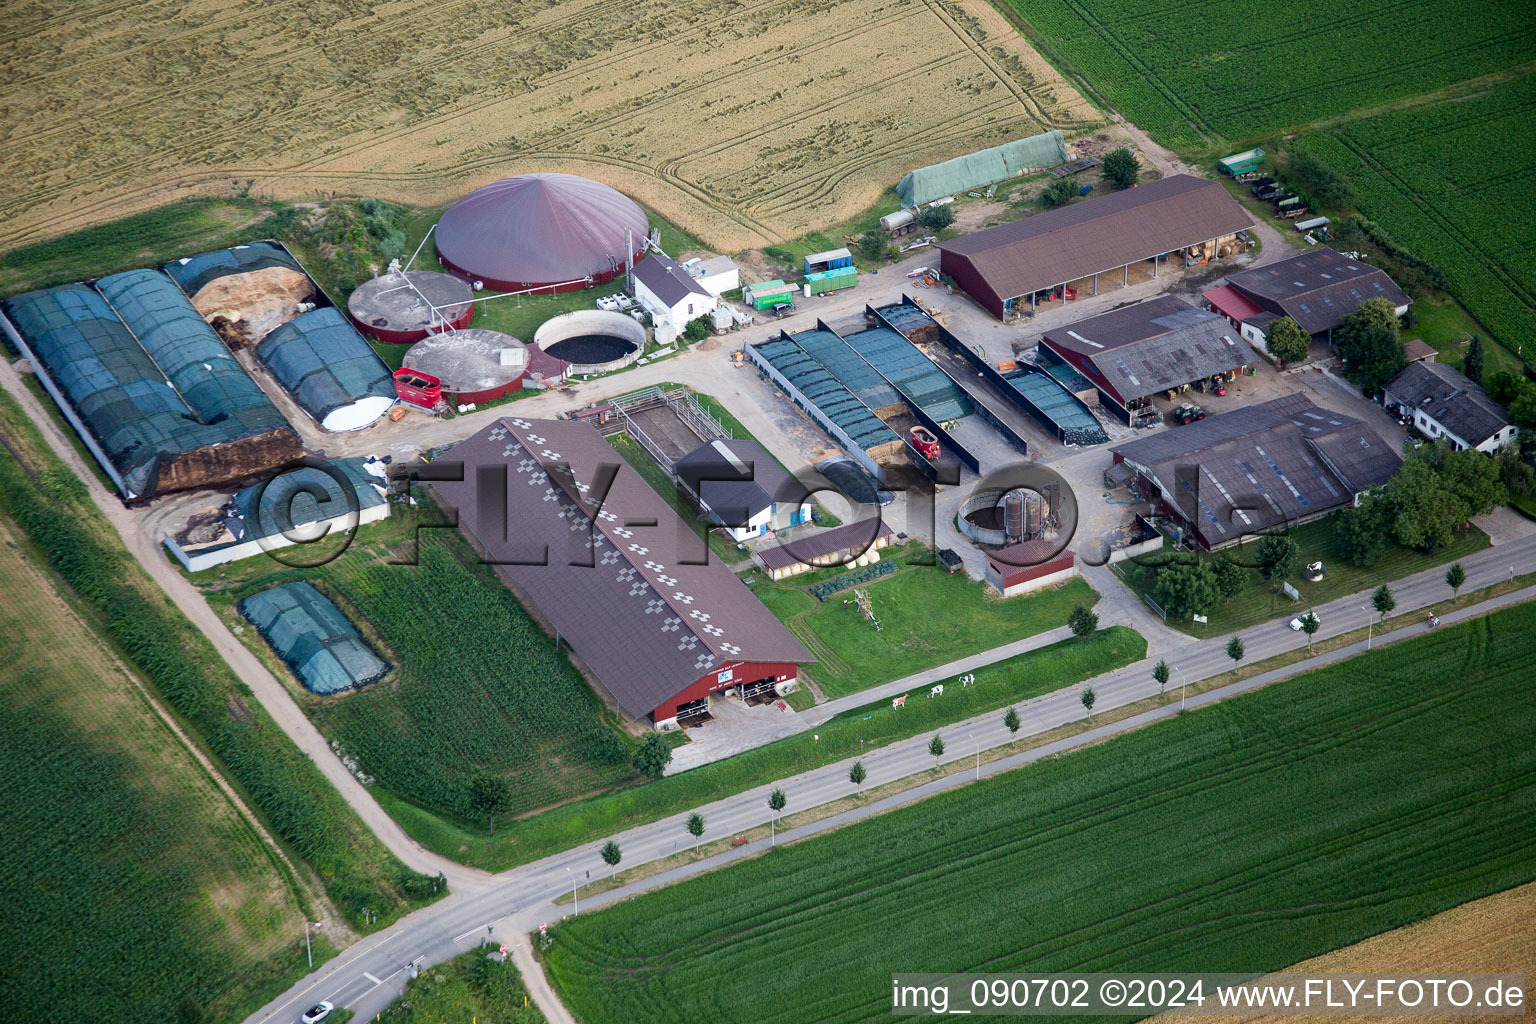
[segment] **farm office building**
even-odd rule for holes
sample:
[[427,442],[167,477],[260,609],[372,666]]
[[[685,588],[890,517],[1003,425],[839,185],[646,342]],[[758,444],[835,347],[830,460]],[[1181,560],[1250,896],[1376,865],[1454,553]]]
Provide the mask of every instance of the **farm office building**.
[[1053,291],[1074,282],[1089,281],[1096,294],[1100,275],[1119,270],[1122,284],[1128,281],[1130,264],[1153,260],[1179,250],[1200,250],[1203,259],[1232,253],[1237,248],[1236,233],[1251,226],[1251,218],[1220,184],[1188,175],[1174,176],[940,243],[942,272],[952,277],[973,299],[999,319],[1034,308],[1036,293]]
[[441,462],[462,465],[462,479],[433,483],[437,495],[457,512],[459,525],[530,609],[548,623],[626,713],[666,729],[707,708],[711,694],[731,687],[748,696],[793,689],[799,665],[815,659],[723,564],[709,555],[706,544],[589,424],[509,417],[497,421],[455,447]]
[[670,332],[673,337],[682,332],[691,320],[713,313],[719,301],[695,278],[664,254],[658,252],[648,256],[635,266],[633,277],[635,297],[651,316],[659,336]]
[[1113,447],[1114,463],[1125,463],[1135,474],[1137,496],[1155,502],[1157,514],[1171,517],[1184,535],[1207,551],[1229,546],[1255,534],[1316,519],[1352,503],[1359,492],[1385,483],[1401,464],[1401,457],[1373,430],[1358,420],[1314,406],[1304,395],[1292,394]]
[[1226,286],[1204,294],[1207,303],[1241,329],[1246,339],[1261,344],[1267,336],[1269,323],[1286,316],[1296,321],[1308,334],[1331,341],[1333,328],[1368,299],[1382,296],[1391,302],[1398,316],[1405,315],[1411,300],[1383,271],[1323,246],[1275,263],[1230,275]]
[[1216,375],[1235,371],[1254,362],[1254,353],[1222,316],[1207,310],[1197,309],[1172,296],[1163,296],[1048,331],[1039,341],[1045,358],[1060,360],[1080,371],[1100,394],[1100,403],[1124,421],[1130,422],[1135,411],[1151,408],[1150,397]]
[[810,494],[758,442],[751,440],[714,440],[689,452],[676,462],[672,470],[681,484],[690,492],[711,520],[739,542],[811,521]]

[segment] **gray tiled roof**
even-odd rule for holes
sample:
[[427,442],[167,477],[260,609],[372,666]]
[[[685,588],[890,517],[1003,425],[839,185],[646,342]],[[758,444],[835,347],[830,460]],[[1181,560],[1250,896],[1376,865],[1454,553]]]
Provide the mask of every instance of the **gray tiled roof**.
[[1424,413],[1458,437],[1475,447],[1496,434],[1511,422],[1504,408],[1468,377],[1448,365],[1435,362],[1412,362],[1389,382],[1384,389],[1390,400]]
[[1113,447],[1112,451],[1147,471],[1209,543],[1216,545],[1340,507],[1351,501],[1354,493],[1386,481],[1402,461],[1394,449],[1362,421],[1319,408],[1299,392]]
[[1277,315],[1291,317],[1310,334],[1318,334],[1337,326],[1343,318],[1369,298],[1384,297],[1396,308],[1410,303],[1408,296],[1380,269],[1342,255],[1327,247],[1319,247],[1289,258],[1229,276],[1228,284]]
[[[721,562],[711,557],[704,542],[595,430],[585,423],[505,417],[458,445],[440,461],[462,463],[463,480],[433,483],[433,490],[458,513],[459,523],[561,635],[626,712],[642,718],[707,673],[736,662],[807,663],[815,659]],[[615,474],[599,505],[591,495],[607,471]]]
[[692,294],[707,300],[713,298],[694,278],[663,253],[653,252],[634,266],[634,274],[637,281],[642,283],[664,303],[669,307],[675,306]]
[[716,440],[697,447],[675,463],[674,470],[680,481],[703,501],[724,526],[736,528],[744,527],[752,517],[776,502],[797,505],[809,500],[809,493],[755,440]]
[[1255,362],[1253,351],[1223,317],[1208,310],[1198,309],[1172,296],[1163,296],[1048,331],[1043,338],[1051,348],[1073,352],[1087,358],[1115,392],[1128,401],[1230,370]]

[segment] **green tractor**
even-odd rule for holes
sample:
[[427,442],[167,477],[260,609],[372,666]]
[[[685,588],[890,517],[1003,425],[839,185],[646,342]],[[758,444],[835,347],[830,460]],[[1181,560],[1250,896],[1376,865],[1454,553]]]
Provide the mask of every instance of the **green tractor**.
[[1205,414],[1201,407],[1192,403],[1185,403],[1174,409],[1173,416],[1178,423],[1185,425],[1204,418]]

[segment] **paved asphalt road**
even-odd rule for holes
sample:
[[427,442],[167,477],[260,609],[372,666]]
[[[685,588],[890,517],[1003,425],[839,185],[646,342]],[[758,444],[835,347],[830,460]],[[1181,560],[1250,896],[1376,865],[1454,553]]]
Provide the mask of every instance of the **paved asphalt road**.
[[[306,1006],[323,998],[354,1009],[358,1020],[369,1020],[397,997],[409,975],[408,963],[433,964],[465,950],[487,935],[515,947],[542,921],[556,922],[570,909],[550,903],[577,881],[606,872],[595,841],[504,873],[472,890],[459,891],[351,947],[248,1019],[248,1024],[293,1021]],[[700,807],[715,838],[766,823],[766,795],[774,785],[785,789],[791,812],[849,797],[848,763],[839,762]],[[1464,560],[1469,591],[1496,582],[1536,565],[1536,535],[1485,550]],[[870,752],[863,757],[871,785],[884,783],[932,768],[926,733]],[[979,767],[984,776],[1177,714],[1176,700],[1160,708]],[[617,834],[628,867],[676,853],[684,836],[681,814]],[[1176,670],[1169,689],[1225,672],[1232,666],[1224,651],[1228,635],[1190,642],[1165,656]],[[1083,718],[1078,684],[1019,704],[1023,736],[1035,735]],[[963,760],[1012,740],[996,711],[943,728],[949,743],[943,762]],[[1101,711],[1132,703],[1157,693],[1149,659],[1092,680]],[[973,775],[964,772],[792,831],[789,839],[812,834],[968,781]],[[1189,699],[1194,708],[1349,656],[1364,648],[1359,643]],[[753,843],[583,902],[589,908],[759,852],[764,844]],[[1278,620],[1241,632],[1252,662],[1305,646],[1305,638]],[[1450,597],[1439,567],[1394,583],[1400,614]],[[1356,629],[1367,620],[1368,591],[1318,607],[1321,639]],[[1535,586],[1445,617],[1454,621],[1536,596]],[[551,1021],[569,1020],[536,971],[526,973]],[[1375,642],[1392,642],[1420,634],[1427,627],[1414,625]],[[517,950],[526,970],[529,954],[525,947]]]

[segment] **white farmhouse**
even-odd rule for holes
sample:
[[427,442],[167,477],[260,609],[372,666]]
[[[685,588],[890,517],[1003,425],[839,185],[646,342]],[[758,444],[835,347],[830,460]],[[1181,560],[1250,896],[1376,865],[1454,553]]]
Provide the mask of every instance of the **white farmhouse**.
[[1473,381],[1450,366],[1436,362],[1412,362],[1384,387],[1384,405],[1410,421],[1419,431],[1434,440],[1445,439],[1457,450],[1471,448],[1485,452],[1494,452],[1517,442],[1518,429],[1510,421],[1506,410]]
[[669,257],[662,253],[652,252],[634,268],[634,283],[635,297],[651,316],[659,340],[678,335],[691,320],[714,313],[719,301]]

